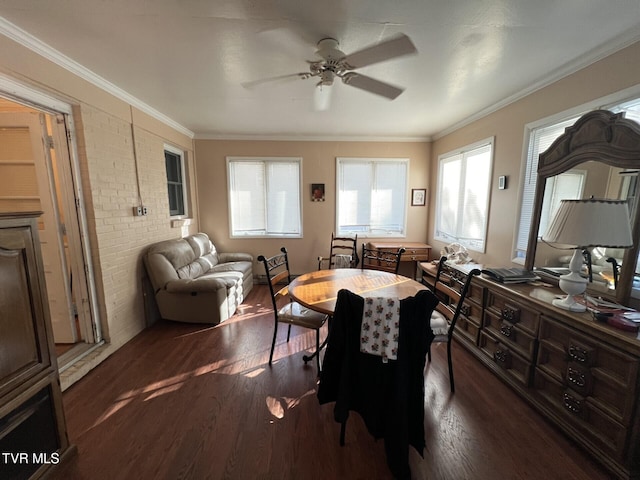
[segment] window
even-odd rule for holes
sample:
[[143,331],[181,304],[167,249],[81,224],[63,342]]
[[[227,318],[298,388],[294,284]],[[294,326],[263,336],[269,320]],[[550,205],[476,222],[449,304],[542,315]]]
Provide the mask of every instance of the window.
[[227,163],[230,228],[232,237],[302,237],[300,188],[302,158],[275,158],[227,157]]
[[493,151],[493,138],[468,146],[458,151],[450,152],[439,157],[439,166],[436,207],[435,238],[446,243],[459,243],[469,249],[484,253],[488,220],[488,212],[490,185]]
[[[556,138],[563,134],[566,128],[572,125],[585,113],[590,109],[585,109],[578,113],[574,112],[570,117],[562,119],[555,118],[549,122],[529,127],[528,136],[528,145],[523,183],[520,216],[513,261],[524,262],[526,255],[535,195],[539,155],[548,149]],[[582,194],[586,180],[586,172],[573,170],[560,175],[554,179],[548,179],[549,183],[545,189],[545,197],[539,231],[539,235],[544,234],[548,223],[553,216],[554,210],[561,198],[582,198]],[[626,117],[640,122],[640,99],[636,99],[603,106],[594,103],[590,108],[603,108],[616,113],[624,112]],[[548,191],[553,191],[556,201],[553,205],[546,198],[553,194]]]
[[560,205],[560,201],[564,199],[578,199],[582,198],[585,183],[587,176],[587,172],[583,170],[570,170],[554,177],[547,179],[544,196],[543,207],[541,214],[539,226],[539,231],[541,235],[545,233],[549,224],[554,217]]
[[179,216],[186,215],[185,200],[185,183],[184,153],[181,151],[172,147],[165,146],[165,158],[170,216]]
[[406,233],[406,222],[407,184],[409,159],[337,158],[336,162],[337,220],[336,228],[339,235],[348,234],[357,234],[362,236],[389,237],[403,237]]

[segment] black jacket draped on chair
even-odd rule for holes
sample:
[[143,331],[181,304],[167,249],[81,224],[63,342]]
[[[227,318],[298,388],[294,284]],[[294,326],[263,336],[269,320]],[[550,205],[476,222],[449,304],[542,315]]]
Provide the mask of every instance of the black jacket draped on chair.
[[431,314],[437,303],[437,299],[431,291],[421,291],[415,296],[400,301],[400,320],[397,359],[383,364],[382,357],[360,352],[360,332],[364,302],[364,298],[346,290],[341,290],[338,294],[318,389],[318,399],[321,404],[335,401],[334,420],[344,425],[351,409],[361,415],[369,432],[377,439],[384,438],[387,460],[390,470],[396,478],[410,478],[408,451],[410,444],[422,455],[425,446],[424,433],[424,373],[425,359],[433,337],[429,321]]

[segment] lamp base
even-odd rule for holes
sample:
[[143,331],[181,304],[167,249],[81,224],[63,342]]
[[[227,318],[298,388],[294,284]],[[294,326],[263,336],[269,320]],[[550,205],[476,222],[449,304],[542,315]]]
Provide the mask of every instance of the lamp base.
[[562,299],[553,300],[553,305],[563,309],[575,312],[582,312],[586,311],[586,306],[576,301],[575,296],[583,294],[587,287],[588,280],[580,275],[580,269],[582,265],[582,254],[579,249],[575,249],[569,266],[570,270],[569,274],[559,276],[559,288],[568,295]]
[[565,298],[553,300],[552,304],[557,307],[574,312],[586,312],[586,306],[582,304],[577,302],[572,295],[567,295]]

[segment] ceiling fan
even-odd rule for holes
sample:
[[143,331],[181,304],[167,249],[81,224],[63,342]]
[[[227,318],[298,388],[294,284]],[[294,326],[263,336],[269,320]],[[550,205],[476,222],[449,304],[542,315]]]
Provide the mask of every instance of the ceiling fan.
[[262,83],[296,77],[303,79],[318,78],[317,89],[321,91],[327,87],[332,86],[336,78],[341,79],[343,83],[393,100],[405,90],[354,71],[359,68],[418,52],[408,36],[400,34],[387,40],[347,55],[340,50],[338,41],[333,38],[324,38],[317,43],[316,55],[321,59],[309,62],[309,71],[273,77],[243,84],[245,87],[249,88]]

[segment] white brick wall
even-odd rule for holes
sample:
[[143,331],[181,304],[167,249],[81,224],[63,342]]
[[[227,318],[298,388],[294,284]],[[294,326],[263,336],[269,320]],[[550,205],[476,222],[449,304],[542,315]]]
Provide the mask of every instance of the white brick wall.
[[[147,246],[158,241],[182,236],[182,229],[171,227],[169,212],[164,154],[164,146],[168,141],[155,133],[135,126],[133,136],[130,122],[116,117],[87,104],[83,104],[74,110],[74,117],[79,158],[83,180],[87,221],[89,226],[95,276],[104,338],[112,345],[104,350],[106,356],[139,333],[145,326],[142,280],[144,273],[142,254]],[[132,209],[141,201],[148,210],[148,216],[135,217]],[[101,358],[91,357],[91,367],[97,365]],[[74,370],[88,371],[87,366],[79,365]],[[132,144],[134,134],[136,143],[135,152]],[[136,170],[139,174],[136,182]]]

